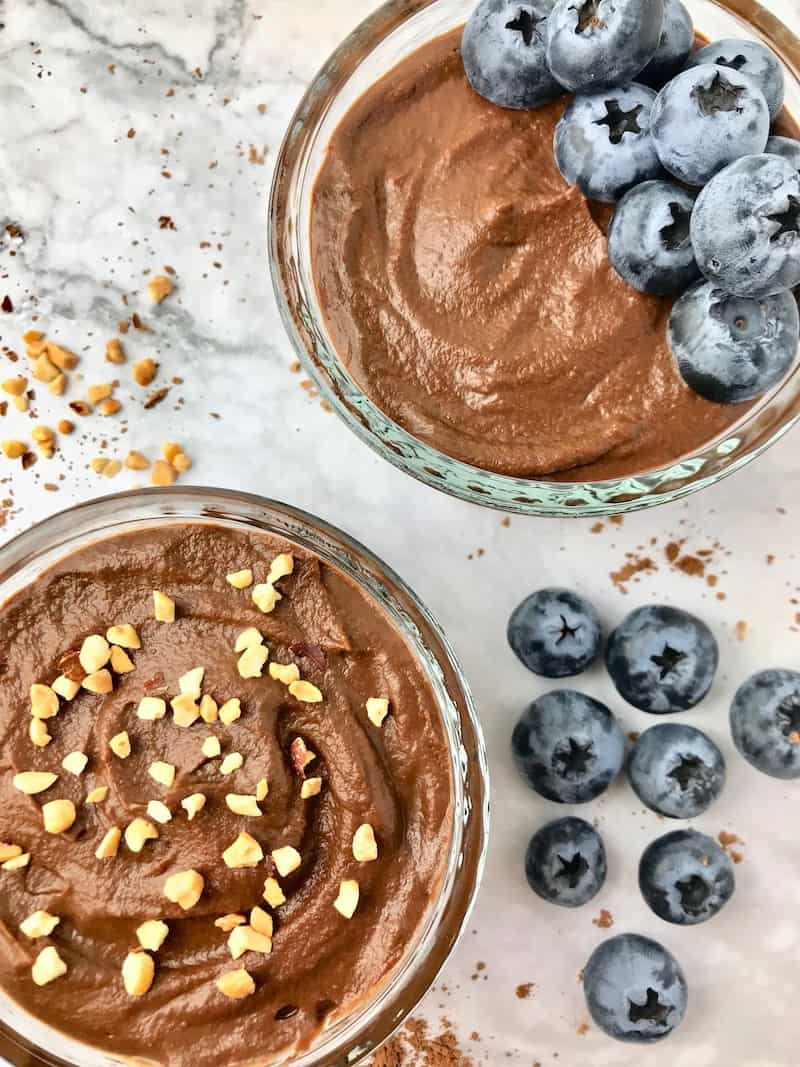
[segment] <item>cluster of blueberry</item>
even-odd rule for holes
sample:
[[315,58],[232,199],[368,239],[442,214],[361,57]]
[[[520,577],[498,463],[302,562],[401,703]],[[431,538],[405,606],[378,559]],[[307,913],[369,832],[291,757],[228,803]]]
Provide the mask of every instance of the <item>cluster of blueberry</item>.
[[668,339],[682,377],[695,392],[716,403],[740,403],[766,394],[784,377],[794,361],[800,339],[800,317],[792,289],[800,283],[800,140],[770,135],[771,125],[783,106],[784,82],[781,65],[770,49],[757,42],[732,39],[719,41],[693,52],[694,26],[682,0],[482,0],[464,28],[462,52],[467,79],[476,91],[498,106],[519,109],[537,108],[567,90],[576,93],[555,130],[555,158],[563,177],[591,199],[618,204],[608,234],[609,259],[622,278],[639,291],[661,295],[682,294],[671,311]]
[[[641,733],[625,761],[625,739],[619,723],[606,705],[576,690],[554,690],[533,701],[521,716],[512,734],[512,756],[525,781],[545,799],[565,804],[586,803],[604,792],[626,764],[627,777],[637,796],[648,808],[667,818],[690,819],[702,813],[719,798],[725,785],[726,763],[718,746],[701,731],[684,723],[659,723]],[[684,611],[664,605],[637,608],[610,634],[605,647],[605,665],[621,697],[636,708],[658,716],[686,710],[698,705],[711,689],[719,661],[718,644],[706,623]],[[638,935],[624,934],[600,944],[584,971],[584,990],[591,1015],[605,1032],[624,1041],[652,1041],[668,1035],[685,1016],[688,989],[680,965],[662,945]],[[639,885],[646,903],[662,920],[679,925],[700,924],[717,914],[734,893],[732,860],[712,838],[693,830],[683,829],[664,834],[647,847],[639,864]],[[565,678],[581,673],[601,656],[604,635],[597,612],[588,601],[567,589],[551,588],[533,593],[518,606],[508,622],[508,641],[525,667],[545,678]],[[735,747],[756,769],[778,778],[800,778],[800,672],[771,670],[758,673],[740,687],[731,706],[730,723]],[[604,884],[607,868],[605,847],[597,829],[581,818],[567,816],[547,824],[532,836],[524,864],[531,888],[544,900],[567,907],[581,906],[593,898]]]

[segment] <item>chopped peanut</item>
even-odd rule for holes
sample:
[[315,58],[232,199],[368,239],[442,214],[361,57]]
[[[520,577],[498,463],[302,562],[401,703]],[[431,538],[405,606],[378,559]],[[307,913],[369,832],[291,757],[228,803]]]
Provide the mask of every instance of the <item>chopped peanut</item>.
[[[48,383],[48,391],[55,396],[62,396],[65,392],[68,380],[65,374],[60,373]],[[72,432],[71,430],[66,432]]]
[[200,716],[205,723],[212,723],[218,721],[218,707],[216,702],[209,694],[204,694],[200,702]]
[[4,870],[13,870],[22,869],[28,866],[31,857],[31,853],[25,853],[1,863]]
[[258,817],[263,814],[254,796],[234,794],[227,794],[225,798],[228,807],[235,815],[254,817]]
[[125,363],[125,356],[119,338],[113,338],[106,342],[105,357],[106,361],[112,364],[119,365]]
[[90,791],[86,798],[86,803],[97,804],[104,802],[107,797],[109,790],[109,786],[99,786]]
[[0,864],[19,857],[22,853],[22,848],[18,845],[4,842],[0,842]]
[[58,779],[58,775],[49,772],[31,771],[17,773],[12,779],[14,787],[19,791],[27,795],[36,795],[49,789]]
[[173,720],[176,726],[184,728],[189,728],[200,716],[199,707],[197,703],[190,694],[181,694],[170,701],[173,712]]
[[37,747],[44,748],[52,741],[52,737],[49,733],[44,720],[32,717],[29,726],[29,736],[32,743]]
[[323,696],[320,690],[314,685],[308,681],[301,680],[289,683],[289,693],[301,702],[316,703],[323,701]]
[[272,678],[288,686],[292,683],[300,680],[300,672],[296,662],[284,665],[273,661],[269,665],[269,673]]
[[175,470],[183,474],[192,468],[192,460],[183,452],[179,452],[175,457],[172,464]]
[[124,649],[118,646],[114,646],[111,651],[110,664],[115,673],[121,674],[128,673],[134,670],[134,665],[127,653]]
[[69,350],[52,342],[47,342],[46,346],[48,355],[53,364],[61,370],[74,370],[79,361],[77,355]]
[[215,920],[214,925],[225,932],[229,932],[236,927],[246,923],[246,919],[243,915],[235,913],[230,913]]
[[174,291],[174,284],[169,277],[162,275],[158,275],[148,279],[147,287],[151,302],[155,304],[159,304]]
[[16,459],[22,457],[27,450],[26,446],[23,442],[16,440],[9,440],[7,439],[2,441],[2,450],[7,459]]
[[111,396],[113,390],[110,383],[101,383],[103,384],[92,385],[88,387],[87,394],[87,400],[92,406],[96,405],[101,401]]
[[48,383],[59,377],[60,371],[49,358],[46,354],[42,354],[33,363],[32,375],[38,381],[44,383]]
[[45,831],[52,834],[60,834],[69,829],[75,823],[76,813],[74,803],[68,799],[49,801],[42,806],[42,811]]
[[83,642],[79,655],[79,660],[82,667],[87,674],[98,671],[107,664],[110,657],[110,648],[106,639],[96,634],[88,637]]
[[129,736],[127,732],[123,731],[111,738],[109,742],[109,746],[114,754],[123,759],[127,759],[131,752],[131,746]]
[[138,451],[132,450],[128,454],[124,462],[124,464],[127,469],[140,471],[148,469],[150,464],[146,457]]
[[102,472],[103,476],[110,479],[116,477],[122,468],[121,460],[116,459],[109,460]]
[[135,628],[130,624],[121,624],[110,627],[107,631],[106,638],[109,643],[127,649],[135,650],[141,648],[141,641]]
[[214,736],[209,736],[204,740],[201,751],[206,758],[213,758],[218,757],[221,753],[221,747],[219,739]]
[[253,587],[251,597],[254,604],[265,614],[271,613],[275,608],[279,600],[282,599],[281,595],[270,583],[262,583]]
[[341,881],[337,898],[334,903],[334,907],[344,918],[351,919],[358,906],[360,893],[358,881],[353,880]]
[[228,754],[223,760],[220,766],[221,773],[226,775],[234,772],[242,767],[244,760],[240,752],[234,752]]
[[268,954],[272,952],[272,942],[270,938],[258,932],[248,925],[239,925],[231,931],[228,940],[228,945],[233,959],[237,960],[247,952],[253,952]]
[[317,758],[315,753],[308,749],[304,741],[301,737],[297,737],[292,742],[290,746],[290,756],[293,767],[296,772],[304,777],[304,772],[306,767]]
[[258,906],[254,906],[251,910],[250,915],[250,926],[259,933],[269,938],[273,938],[274,926],[273,919],[271,915]]
[[108,829],[95,853],[97,859],[113,858],[117,855],[122,836],[121,830],[117,826],[113,826]]
[[257,801],[260,802],[264,800],[267,796],[269,791],[268,783],[266,778],[263,778],[257,783],[255,795]]
[[108,417],[115,415],[120,411],[122,406],[120,401],[115,398],[109,398],[104,400],[98,409],[101,416]]
[[173,442],[164,442],[161,447],[164,460],[169,464],[172,465],[175,458],[182,450],[180,444]]
[[88,763],[88,757],[85,753],[78,751],[72,751],[62,759],[62,767],[70,773],[76,776],[80,776],[85,769]]
[[71,420],[65,419],[61,419],[57,425],[58,432],[64,435],[70,435],[74,432],[75,426]]
[[285,846],[272,851],[271,856],[278,872],[281,877],[286,877],[300,867],[302,861],[299,852],[291,846]]
[[219,720],[225,725],[229,725],[240,718],[242,713],[240,701],[236,698],[232,698],[224,703],[219,709]]
[[200,793],[196,793],[184,798],[181,802],[181,806],[187,811],[188,821],[192,821],[195,816],[205,807],[206,801],[206,796]]
[[172,820],[172,814],[169,808],[162,802],[158,800],[150,800],[147,805],[146,811],[148,816],[161,824],[165,824]]
[[263,893],[263,897],[266,903],[271,907],[278,907],[285,903],[286,899],[280,886],[276,879],[272,877],[268,877],[265,881]]
[[31,939],[36,939],[49,936],[60,922],[60,918],[52,915],[42,909],[33,913],[24,920],[20,925],[20,931],[26,936]]
[[254,580],[252,571],[250,568],[231,573],[226,576],[226,580],[234,589],[242,590],[251,586]]
[[151,840],[155,840],[159,838],[159,833],[156,827],[147,820],[140,817],[137,817],[127,826],[124,835],[126,845],[132,852],[137,853],[141,852],[147,842]]
[[151,357],[147,357],[134,363],[133,368],[133,376],[135,383],[141,387],[146,387],[152,382],[156,375],[158,369],[158,365]]
[[67,967],[54,946],[47,946],[38,955],[32,967],[32,979],[37,986],[44,986],[64,975],[67,971]]
[[261,647],[263,644],[263,637],[259,630],[253,626],[242,631],[237,637],[234,647],[235,653],[241,653],[253,647]]
[[[17,411],[24,413],[28,411],[29,407],[29,400],[27,395],[17,396],[12,398],[13,405]],[[54,383],[50,383],[51,388]]]
[[205,668],[199,667],[191,670],[182,676],[179,680],[179,689],[181,694],[188,695],[195,701],[200,700],[202,686],[205,672]]
[[237,664],[238,673],[243,679],[260,678],[263,674],[263,669],[269,656],[269,650],[263,645],[253,646],[245,650],[240,657]]
[[164,894],[170,901],[177,904],[184,910],[189,910],[197,904],[202,894],[204,887],[204,879],[196,870],[190,869],[175,874],[166,879],[164,890]]
[[169,788],[174,784],[176,770],[175,765],[161,761],[155,761],[150,765],[148,773],[153,780],[162,785]]
[[112,676],[108,670],[104,668],[92,674],[87,675],[81,683],[82,687],[91,693],[101,695],[109,693],[113,691],[113,680]]
[[138,718],[145,721],[157,721],[163,719],[166,714],[166,702],[164,699],[155,697],[145,697],[140,700],[136,713]]
[[154,952],[158,951],[163,944],[169,932],[169,927],[165,922],[158,920],[147,920],[138,927],[136,931],[136,935],[140,945],[143,949]]
[[370,862],[378,859],[378,849],[373,828],[370,823],[364,823],[356,830],[353,838],[352,847],[354,858],[359,862]]
[[301,799],[309,799],[321,793],[322,781],[320,777],[315,777],[304,780],[301,786]]
[[59,701],[57,693],[49,686],[35,682],[30,688],[31,714],[35,717],[41,719],[48,719],[57,715],[59,708]]
[[27,387],[27,378],[21,376],[4,380],[0,386],[5,393],[14,396],[19,396],[23,394]]
[[366,703],[366,709],[368,718],[376,727],[380,728],[388,714],[389,708],[389,701],[385,698],[369,698]]
[[243,999],[255,992],[255,983],[252,976],[244,969],[224,973],[217,981],[217,987],[223,995],[231,999]]
[[153,595],[155,618],[157,622],[170,623],[175,621],[176,614],[175,603],[171,598],[162,592],[154,590]]
[[67,701],[74,699],[80,688],[80,683],[64,675],[60,675],[53,683],[52,690]]
[[177,476],[175,469],[161,459],[154,461],[151,472],[151,484],[158,486],[169,486],[175,483]]
[[282,578],[292,574],[294,569],[294,559],[292,553],[284,553],[279,555],[272,561],[267,579],[267,583],[273,585]]
[[263,851],[261,845],[249,834],[242,832],[232,844],[223,852],[222,857],[226,865],[232,869],[257,866],[263,859]]
[[123,963],[122,970],[123,983],[126,991],[130,996],[140,997],[147,993],[151,987],[154,979],[155,967],[152,957],[146,952],[134,950],[128,953]]

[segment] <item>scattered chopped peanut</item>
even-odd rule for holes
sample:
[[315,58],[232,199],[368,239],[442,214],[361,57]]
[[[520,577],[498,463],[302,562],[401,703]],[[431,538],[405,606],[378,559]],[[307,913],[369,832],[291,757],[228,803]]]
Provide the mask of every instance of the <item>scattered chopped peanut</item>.
[[74,824],[76,817],[76,811],[73,802],[65,799],[49,801],[42,806],[42,811],[45,829],[48,833],[55,834],[63,833]]
[[271,613],[275,608],[279,600],[282,599],[281,595],[273,586],[268,583],[262,583],[253,587],[251,597],[254,604],[265,614]]
[[112,826],[106,832],[95,853],[97,859],[113,858],[117,855],[122,836],[121,830],[116,826]]
[[175,469],[160,458],[153,463],[151,474],[151,481],[153,485],[160,486],[169,486],[175,483],[177,476]]
[[177,904],[184,910],[189,910],[197,904],[202,894],[205,882],[202,875],[195,870],[190,869],[175,874],[166,879],[164,890],[164,894],[170,901]]
[[200,702],[200,716],[205,723],[212,723],[218,721],[218,707],[216,702],[209,694],[204,694]]
[[48,383],[59,377],[60,371],[49,358],[46,354],[42,354],[33,363],[32,375],[38,381],[44,383]]
[[175,458],[182,450],[180,444],[173,442],[164,442],[161,447],[164,460],[169,464],[172,465]]
[[245,924],[247,920],[243,915],[235,913],[230,913],[215,920],[214,925],[225,932],[229,932],[236,927]]
[[370,862],[378,859],[378,848],[374,833],[373,827],[368,823],[364,823],[356,830],[353,838],[352,847],[354,858],[359,862]]
[[272,661],[269,665],[269,673],[272,678],[288,686],[294,682],[299,681],[300,677],[300,672],[296,663],[282,664]]
[[158,591],[154,591],[153,594],[155,619],[160,622],[167,623],[171,623],[175,621],[176,614],[175,603],[171,598],[162,592]]
[[274,924],[272,916],[261,908],[256,906],[251,909],[250,916],[250,926],[257,932],[272,939],[274,930]]
[[[23,413],[28,411],[29,407],[29,400],[27,395],[17,396],[12,398],[12,403],[16,410]],[[51,382],[48,388],[52,389],[54,382]],[[62,377],[60,374],[59,378],[53,381],[57,381]]]
[[87,400],[92,406],[97,405],[101,401],[111,396],[113,390],[110,383],[101,383],[103,384],[89,385],[87,392]]
[[272,877],[268,877],[265,881],[263,893],[263,897],[266,903],[271,907],[279,907],[287,901],[277,880]]
[[323,696],[320,690],[310,682],[303,680],[291,682],[289,685],[289,693],[301,702],[316,703],[323,701]]
[[91,693],[101,695],[109,693],[113,691],[113,680],[112,676],[108,670],[104,668],[94,673],[87,675],[81,683],[82,687]]
[[272,953],[272,942],[270,938],[258,932],[248,925],[239,925],[229,933],[228,944],[233,959],[237,960],[248,951],[266,954]]
[[127,759],[131,752],[131,746],[129,736],[127,732],[123,731],[111,738],[109,742],[109,746],[114,754],[123,759]]
[[33,913],[24,920],[20,925],[20,931],[26,936],[31,939],[37,939],[43,937],[49,936],[60,922],[60,918],[52,915],[42,909]]
[[281,877],[286,877],[300,867],[302,861],[299,852],[291,846],[285,846],[272,851],[271,856],[278,872]]
[[226,775],[234,772],[242,767],[244,760],[240,752],[235,752],[227,754],[220,765],[220,772]]
[[52,737],[49,733],[44,720],[32,717],[29,726],[29,736],[32,743],[37,747],[44,748],[51,742]]
[[184,473],[191,469],[192,465],[192,461],[185,453],[181,451],[175,457],[172,464],[173,468],[180,473]]
[[72,751],[62,759],[62,767],[70,773],[76,776],[80,776],[85,769],[88,763],[88,757],[85,753],[78,751]]
[[155,697],[145,697],[140,700],[136,713],[138,718],[145,721],[157,721],[163,719],[166,714],[166,702],[164,699]]
[[301,799],[309,799],[321,793],[322,781],[320,777],[315,777],[304,780],[301,786]]
[[259,647],[263,645],[263,637],[259,630],[254,627],[250,627],[241,632],[237,637],[234,647],[235,653],[240,653],[252,647]]
[[58,775],[49,772],[37,771],[27,771],[16,774],[13,778],[13,785],[19,791],[27,795],[36,795],[49,789],[58,779]]
[[120,401],[115,398],[109,398],[104,400],[98,409],[101,416],[108,417],[115,415],[120,411],[122,406]]
[[263,851],[261,845],[249,834],[242,832],[232,844],[223,852],[222,857],[226,865],[232,869],[257,866],[263,859]]
[[155,761],[150,766],[148,772],[153,780],[162,785],[169,788],[174,784],[176,769],[174,765],[163,761]]
[[149,800],[146,810],[149,817],[161,824],[165,824],[172,820],[172,814],[169,808],[162,802],[158,800]]
[[366,703],[366,709],[368,718],[376,727],[380,728],[388,714],[389,708],[389,701],[385,698],[369,698]]
[[268,584],[273,585],[282,578],[292,574],[294,569],[294,559],[292,553],[284,553],[279,555],[272,561],[267,579]]
[[65,392],[68,380],[64,373],[60,373],[48,383],[48,391],[55,396],[62,396]]
[[16,440],[9,440],[7,439],[2,441],[2,450],[7,459],[16,459],[22,457],[27,450],[26,446],[23,442]]
[[88,637],[83,642],[79,655],[79,660],[82,667],[87,674],[98,671],[107,664],[110,657],[110,647],[105,638],[96,634]]
[[254,817],[258,817],[263,814],[254,796],[234,794],[227,794],[225,798],[228,807],[235,815]]
[[106,342],[105,358],[108,363],[119,365],[125,363],[125,356],[119,338],[113,338]]
[[250,568],[231,573],[226,576],[226,580],[234,589],[242,590],[250,587],[253,583],[253,573]]
[[90,465],[94,472],[100,475],[104,474],[109,465],[110,460],[104,457],[96,457],[90,461]]
[[241,717],[242,712],[240,700],[236,698],[232,698],[224,703],[219,709],[219,720],[225,725],[230,725]]
[[5,393],[14,396],[18,396],[23,395],[27,387],[27,378],[21,376],[4,380],[0,386]]
[[66,419],[61,419],[57,425],[58,432],[64,435],[71,435],[74,431],[75,427],[73,421]]
[[181,694],[171,700],[171,705],[173,712],[173,720],[176,726],[184,728],[189,728],[200,716],[199,707],[197,703],[190,694]]
[[243,679],[260,678],[263,674],[263,669],[269,656],[269,650],[263,645],[253,646],[245,650],[240,657],[237,664],[238,673]]
[[80,683],[64,675],[60,675],[53,683],[52,690],[67,701],[74,699],[80,688]]
[[86,798],[86,803],[97,804],[104,802],[107,797],[109,790],[109,786],[99,786],[90,791]]
[[151,302],[155,304],[159,304],[174,291],[174,284],[169,277],[162,275],[158,275],[148,279],[147,287]]
[[126,649],[135,650],[141,648],[141,641],[135,628],[130,624],[121,624],[110,627],[107,631],[106,636],[107,641],[112,645],[119,646]]
[[202,811],[206,804],[206,796],[201,793],[196,793],[184,798],[181,802],[181,806],[187,811],[188,821],[192,821],[194,817]]
[[114,646],[111,651],[110,664],[115,673],[121,674],[128,673],[134,670],[134,665],[127,653],[124,649],[118,646]]
[[31,857],[31,853],[24,853],[16,857],[8,860],[2,863],[2,868],[5,870],[13,870],[22,869],[28,866]]
[[252,976],[244,969],[224,973],[217,981],[217,987],[223,995],[231,999],[242,999],[255,993],[255,983]]
[[266,778],[263,778],[257,783],[255,796],[257,801],[260,802],[264,800],[267,796],[269,791],[268,783]]
[[334,907],[344,918],[351,919],[358,906],[360,893],[358,881],[353,880],[341,881],[338,895],[334,903]]
[[49,357],[53,364],[62,370],[74,370],[79,361],[78,357],[71,351],[63,347],[52,342],[47,342],[46,349]]
[[155,969],[154,961],[148,953],[143,951],[133,950],[126,955],[122,968],[123,983],[126,991],[130,996],[138,997],[146,994],[151,987],[154,979]]
[[147,920],[138,927],[136,931],[136,935],[140,945],[143,949],[154,952],[158,951],[163,944],[169,932],[169,927],[165,922],[158,920]]
[[221,753],[221,747],[219,739],[214,736],[209,736],[204,740],[201,751],[207,759],[218,757]]
[[22,850],[21,846],[4,842],[0,842],[0,863],[4,863],[18,857],[22,854]]
[[191,670],[183,675],[179,680],[179,689],[181,694],[188,695],[195,701],[200,700],[202,686],[205,672],[205,668],[199,667]]
[[133,852],[137,853],[141,852],[148,840],[155,840],[159,838],[159,833],[156,827],[146,819],[137,817],[127,826],[124,835],[126,845]]
[[67,971],[67,967],[54,946],[47,946],[38,955],[32,967],[32,979],[37,986],[44,986],[64,975]]
[[151,384],[156,375],[158,369],[158,365],[150,356],[133,363],[133,377],[136,384],[141,387],[146,387]]
[[31,714],[35,717],[41,719],[48,719],[57,715],[59,708],[59,701],[57,693],[49,686],[35,682],[30,688]]
[[103,472],[103,476],[110,479],[116,477],[122,468],[121,460],[116,459],[109,460]]
[[150,464],[146,457],[138,451],[132,450],[128,454],[124,462],[125,467],[130,470],[135,470],[139,471],[148,469]]

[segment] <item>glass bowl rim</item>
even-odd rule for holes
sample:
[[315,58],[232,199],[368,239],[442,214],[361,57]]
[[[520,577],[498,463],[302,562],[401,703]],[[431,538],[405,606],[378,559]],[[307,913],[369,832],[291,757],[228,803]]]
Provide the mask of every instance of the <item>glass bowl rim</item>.
[[[365,58],[404,24],[448,0],[389,0],[358,24],[333,52],[310,83],[289,124],[277,157],[268,201],[267,254],[275,300],[294,353],[328,403],[356,436],[384,459],[426,485],[460,499],[509,512],[547,517],[593,517],[640,510],[676,501],[736,473],[776,443],[800,420],[800,362],[773,391],[728,429],[701,448],[665,466],[632,475],[593,481],[553,481],[521,478],[484,470],[439,451],[399,426],[369,399],[344,369],[308,301],[308,288],[297,276],[295,251],[299,236],[294,201],[294,186],[305,145],[321,123],[337,94]],[[704,0],[747,23],[751,31],[770,44],[800,87],[800,38],[772,12],[754,0]],[[741,448],[741,433],[754,426],[759,416],[775,408],[794,386],[791,406],[766,433]],[[300,178],[301,182],[316,181],[316,173]]]
[[[452,830],[448,856],[439,891],[404,958],[370,996],[319,1036],[310,1049],[269,1062],[299,1067],[351,1067],[376,1051],[402,1024],[440,975],[466,928],[482,882],[488,848],[490,815],[488,762],[481,723],[466,677],[443,630],[416,593],[389,565],[350,534],[301,508],[251,493],[234,490],[192,486],[145,489],[114,494],[79,503],[38,522],[0,546],[0,604],[4,604],[44,570],[82,546],[134,529],[197,522],[274,533],[319,555],[367,595],[399,631],[432,688],[446,735],[453,779]],[[0,1001],[0,1035],[8,1052],[32,1067],[88,1067],[86,1056],[104,1067],[129,1062],[111,1053],[83,1045],[33,1016],[4,993]],[[27,1033],[17,1032],[14,1022],[27,1024]]]

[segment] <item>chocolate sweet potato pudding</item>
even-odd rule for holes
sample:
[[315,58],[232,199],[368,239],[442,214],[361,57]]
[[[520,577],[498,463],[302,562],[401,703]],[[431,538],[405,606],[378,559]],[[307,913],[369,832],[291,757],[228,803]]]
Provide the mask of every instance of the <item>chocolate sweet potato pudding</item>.
[[309,552],[272,536],[194,523],[148,528],[96,542],[64,558],[0,608],[3,645],[0,660],[0,988],[28,1012],[79,1041],[148,1064],[201,1067],[263,1063],[311,1044],[327,1023],[365,1003],[407,954],[439,888],[449,844],[452,789],[449,751],[437,704],[420,665],[389,618],[345,576]]
[[630,475],[668,464],[712,441],[746,412],[747,405],[720,405],[706,401],[683,384],[668,346],[665,330],[673,299],[644,295],[625,284],[610,266],[605,241],[610,208],[591,203],[561,177],[553,155],[553,134],[569,98],[563,97],[529,112],[496,108],[471,89],[462,66],[460,29],[428,43],[375,84],[351,109],[334,134],[317,181],[311,223],[313,268],[324,319],[336,351],[353,378],[379,408],[417,438],[447,454],[484,469],[514,476],[584,480]]

